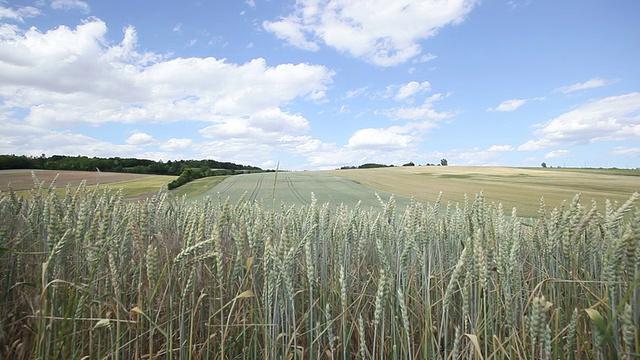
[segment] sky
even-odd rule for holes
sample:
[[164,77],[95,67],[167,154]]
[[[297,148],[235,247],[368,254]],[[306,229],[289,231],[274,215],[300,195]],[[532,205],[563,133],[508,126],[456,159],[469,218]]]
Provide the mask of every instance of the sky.
[[215,159],[270,169],[305,170],[332,169],[372,162],[399,165],[411,162],[421,165],[447,159],[450,165],[507,166],[548,166],[640,168],[640,1],[634,0],[190,0],[179,1],[119,0],[0,0],[0,154],[132,157],[166,161],[184,159]]

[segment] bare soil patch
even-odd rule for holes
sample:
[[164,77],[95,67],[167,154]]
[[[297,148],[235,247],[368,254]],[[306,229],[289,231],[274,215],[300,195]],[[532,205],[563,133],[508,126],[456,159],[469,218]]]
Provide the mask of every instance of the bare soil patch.
[[122,181],[130,180],[148,176],[143,174],[131,174],[104,172],[72,171],[59,170],[0,170],[0,191],[8,191],[9,183],[14,191],[22,191],[34,188],[34,181],[32,177],[32,171],[38,180],[44,182],[43,187],[48,187],[54,179],[58,176],[55,186],[59,188],[65,187],[69,184],[74,187],[79,185],[85,179],[87,185],[106,184]]

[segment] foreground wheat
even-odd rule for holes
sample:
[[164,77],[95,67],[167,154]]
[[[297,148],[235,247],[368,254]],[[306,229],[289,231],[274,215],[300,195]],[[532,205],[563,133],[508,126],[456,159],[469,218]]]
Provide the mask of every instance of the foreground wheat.
[[121,193],[83,187],[62,197],[38,184],[27,200],[11,192],[0,194],[0,358],[13,359],[257,359],[329,359],[554,358],[638,358],[640,349],[640,214],[635,193],[626,204],[607,203],[603,214],[594,205],[582,206],[578,197],[559,209],[547,209],[542,202],[539,219],[520,219],[514,211],[507,216],[500,205],[486,204],[481,193],[463,204],[414,204],[406,209],[396,209],[392,198],[376,210],[312,203],[308,206],[272,210],[260,203],[240,201],[237,205],[211,199],[191,204],[160,194],[143,202],[124,202]]

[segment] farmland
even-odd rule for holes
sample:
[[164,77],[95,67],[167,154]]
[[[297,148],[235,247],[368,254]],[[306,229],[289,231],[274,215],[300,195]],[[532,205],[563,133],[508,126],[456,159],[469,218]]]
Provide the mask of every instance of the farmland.
[[[231,202],[235,203],[243,197],[247,200],[262,202],[267,206],[284,204],[286,206],[296,205],[300,206],[312,204],[312,192],[319,204],[328,203],[338,206],[342,204],[353,208],[359,202],[363,208],[377,208],[381,206],[376,193],[386,202],[393,194],[382,190],[377,190],[361,184],[356,181],[330,173],[316,172],[282,172],[278,173],[267,173],[238,175],[227,178],[217,186],[200,195],[195,199],[203,199],[207,196],[224,199],[229,198]],[[395,198],[398,205],[404,207],[410,204],[410,198],[400,196]]]
[[595,199],[603,207],[607,198],[612,201],[625,202],[633,192],[640,191],[640,171],[634,170],[566,169],[520,168],[494,167],[435,167],[410,167],[375,169],[341,170],[331,172],[377,189],[427,202],[434,202],[442,190],[443,202],[463,203],[465,193],[472,197],[481,191],[488,202],[502,203],[505,209],[517,208],[521,216],[536,216],[542,197],[548,206],[560,207],[563,201],[572,199],[579,192],[583,200],[588,201]]
[[[402,195],[389,201],[389,194],[403,188],[403,176],[393,177],[398,184],[381,193],[382,205],[364,181],[381,182],[388,174],[424,176],[402,169],[384,172],[365,172],[359,181],[343,177],[341,172],[257,174],[196,180],[176,194],[157,190],[140,201],[126,201],[114,191],[94,191],[87,186],[68,192],[45,188],[23,197],[3,191],[0,196],[0,358],[23,360],[32,358],[267,359],[564,359],[637,358],[640,348],[640,193],[607,205],[571,198],[562,208],[536,203],[536,218],[510,217],[511,212],[482,195],[470,196],[467,202],[449,207],[441,201],[412,202]],[[463,187],[465,180],[481,180],[492,174],[449,168],[430,176],[445,182],[463,181],[448,189],[457,196],[474,187]],[[109,183],[129,189],[144,188],[145,177]],[[625,180],[613,177],[601,192],[626,191]],[[505,185],[514,175],[503,169],[501,181]],[[599,185],[584,178],[582,191]],[[543,187],[529,196],[536,198],[548,191]],[[638,176],[628,176],[632,189]],[[561,189],[561,176],[551,182]],[[538,180],[532,171],[527,181]],[[568,176],[580,179],[580,172]]]
[[[603,211],[607,199],[621,203],[627,200],[632,193],[640,190],[640,171],[627,170],[516,168],[496,167],[406,167],[327,171],[264,173],[202,178],[171,191],[174,196],[184,196],[191,201],[201,201],[208,197],[224,201],[228,196],[233,204],[242,199],[261,202],[266,206],[310,205],[312,193],[319,203],[330,203],[336,206],[341,204],[352,207],[359,203],[364,208],[381,208],[377,193],[384,202],[394,195],[396,206],[406,208],[411,202],[411,198],[424,203],[434,203],[440,195],[442,204],[463,204],[467,195],[469,202],[477,194],[481,192],[488,203],[501,203],[508,213],[515,206],[518,215],[529,217],[537,216],[542,197],[547,206],[560,207],[564,201],[570,201],[579,192],[584,202],[595,200]],[[117,190],[122,188],[125,197],[139,199],[152,196],[176,177],[171,176],[65,171],[34,171],[37,177],[47,188],[58,173],[57,186],[61,195],[66,185],[76,186],[84,179],[88,186],[98,184]],[[0,170],[0,191],[6,191],[9,182],[15,191],[24,192],[34,184],[30,171]]]
[[29,190],[35,187],[34,175],[39,183],[40,181],[45,189],[52,185],[56,187],[59,194],[64,194],[67,185],[74,189],[78,187],[81,183],[91,187],[98,185],[116,190],[122,189],[125,197],[132,199],[142,199],[153,196],[157,192],[177,176],[170,176],[102,172],[74,171],[56,170],[0,170],[0,191],[8,192],[9,186],[19,194],[27,194]]

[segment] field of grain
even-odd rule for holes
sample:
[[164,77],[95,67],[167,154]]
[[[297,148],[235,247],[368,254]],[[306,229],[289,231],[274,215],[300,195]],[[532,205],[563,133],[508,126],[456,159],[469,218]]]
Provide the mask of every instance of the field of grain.
[[[238,175],[229,177],[213,188],[201,194],[196,198],[201,200],[208,196],[225,200],[228,196],[233,204],[243,198],[247,200],[261,202],[268,206],[293,205],[302,206],[311,204],[313,194],[319,203],[328,203],[337,206],[342,204],[353,208],[358,203],[364,208],[380,208],[381,205],[376,193],[385,203],[393,194],[383,190],[376,190],[352,180],[329,173],[317,172],[281,172]],[[410,204],[410,199],[402,196],[394,196],[397,205],[404,208]]]
[[548,206],[560,207],[563,201],[569,201],[579,192],[584,202],[594,199],[603,207],[607,198],[612,201],[625,202],[633,192],[640,191],[640,171],[624,171],[589,169],[512,168],[504,167],[460,167],[456,166],[434,167],[405,167],[332,171],[328,173],[354,180],[378,190],[414,198],[420,201],[432,202],[436,200],[441,190],[443,202],[463,203],[465,194],[471,197],[482,191],[487,202],[502,203],[505,209],[517,208],[521,216],[536,216],[542,197]]
[[[256,200],[261,190],[254,187],[246,201],[236,203],[210,198],[190,203],[161,191],[143,201],[126,201],[115,191],[94,191],[88,188],[62,194],[46,189],[21,198],[12,192],[0,192],[0,358],[6,359],[410,359],[637,359],[640,353],[640,193],[601,212],[596,204],[572,200],[562,209],[545,207],[538,218],[519,218],[481,196],[443,211],[444,203],[415,203],[402,209],[392,200],[375,209],[330,205],[315,201],[296,207],[270,207]],[[262,179],[263,187],[274,190],[266,177]]]
[[10,187],[19,194],[28,194],[29,190],[38,187],[36,180],[45,189],[54,186],[59,194],[64,194],[68,184],[74,192],[81,183],[88,187],[94,187],[99,184],[101,188],[109,188],[115,190],[122,189],[124,197],[131,199],[143,199],[152,196],[162,188],[166,189],[166,184],[175,179],[177,176],[168,176],[103,172],[72,171],[58,170],[0,170],[0,191],[7,192]]

